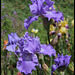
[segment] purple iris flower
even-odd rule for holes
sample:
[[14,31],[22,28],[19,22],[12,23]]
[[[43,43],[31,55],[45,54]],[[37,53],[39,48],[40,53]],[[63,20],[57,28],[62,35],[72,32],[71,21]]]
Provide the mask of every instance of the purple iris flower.
[[24,36],[25,40],[24,47],[24,49],[22,45],[23,51],[26,50],[33,54],[40,53],[45,55],[49,55],[51,58],[51,55],[54,55],[54,57],[56,53],[55,49],[52,49],[54,48],[50,45],[48,45],[42,44],[44,45],[40,44],[40,41],[38,37],[33,37],[29,36],[28,32],[26,32]]
[[[33,16],[31,16],[28,19],[25,19],[24,26],[25,28],[28,29],[31,23],[32,23],[33,21],[36,21],[34,17],[37,17],[37,20],[39,16],[42,17],[43,16],[44,19],[45,17],[48,18],[48,22],[50,19],[53,19],[58,22],[59,21],[63,20],[63,13],[59,11],[56,11],[55,8],[53,7],[54,1],[50,1],[50,0],[31,0],[32,3],[31,5],[29,3],[30,11],[33,14]],[[33,16],[35,16],[33,17]]]
[[12,34],[8,34],[8,42],[6,46],[6,49],[9,51],[14,52],[17,45],[15,44],[18,42],[19,38],[16,33],[10,33]]
[[[38,37],[33,37],[29,36],[29,34],[27,31],[24,36],[25,37],[21,37],[19,38],[16,33],[12,33],[9,35],[8,33],[8,40],[9,40],[7,45],[10,45],[6,47],[7,50],[15,53],[15,55],[19,56],[17,64],[17,68],[20,72],[24,72],[26,74],[32,73],[32,70],[36,70],[35,66],[40,66],[38,60],[37,55],[35,54],[40,54],[49,55],[51,58],[51,55],[55,56],[56,53],[55,49],[52,49],[54,48],[50,45],[40,44],[40,41]],[[16,48],[17,45],[18,48]]]
[[18,48],[15,52],[15,54],[20,54],[20,56],[23,51],[28,51],[30,53],[34,54],[38,53],[46,55],[49,55],[51,58],[51,55],[55,56],[56,52],[54,48],[53,50],[53,46],[49,45],[41,44],[39,38],[37,37],[33,37],[29,36],[28,32],[26,32],[23,38],[20,38],[17,44],[18,46]]
[[65,55],[64,57],[63,54],[61,55],[58,54],[58,57],[55,59],[54,60],[55,64],[52,65],[52,72],[53,72],[57,69],[60,71],[62,71],[69,65],[71,56]]

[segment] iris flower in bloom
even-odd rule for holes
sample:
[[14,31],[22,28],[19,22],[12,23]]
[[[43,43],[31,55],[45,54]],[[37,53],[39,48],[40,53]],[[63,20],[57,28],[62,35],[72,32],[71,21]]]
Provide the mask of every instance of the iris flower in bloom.
[[50,19],[53,19],[58,22],[59,21],[63,20],[63,13],[59,11],[56,11],[53,5],[54,5],[54,1],[46,0],[31,0],[32,4],[30,6],[29,4],[30,10],[30,12],[34,15],[27,18],[29,19],[25,19],[24,23],[24,27],[27,29],[28,29],[30,25],[33,21],[37,21],[39,16],[45,18],[45,17],[48,18],[48,22]]
[[54,48],[50,45],[41,44],[39,39],[36,35],[36,37],[33,37],[29,36],[28,32],[26,32],[24,36],[24,38],[20,38],[19,42],[18,43],[19,48],[18,46],[19,50],[16,50],[17,54],[19,52],[20,53],[22,51],[26,50],[30,53],[34,54],[38,53],[46,55],[49,55],[51,58],[51,55],[54,55],[54,57],[56,53],[55,49],[52,49]]
[[[35,66],[40,66],[39,62],[38,61],[37,55],[35,54],[40,54],[49,55],[51,58],[51,55],[55,56],[56,52],[54,48],[53,50],[53,47],[50,45],[41,44],[39,38],[37,37],[33,37],[29,36],[29,34],[27,31],[24,36],[24,37],[19,38],[16,33],[12,33],[7,37],[9,38],[8,41],[9,39],[8,44],[8,45],[10,45],[5,48],[9,51],[11,51],[15,53],[15,55],[19,56],[17,64],[17,68],[20,72],[24,72],[26,74],[32,73],[32,70],[36,70]],[[18,47],[16,51],[15,49],[16,45]]]
[[57,69],[60,71],[62,71],[69,65],[71,56],[65,55],[64,57],[63,54],[61,55],[58,54],[58,57],[55,59],[54,60],[55,64],[52,65],[52,72],[53,72]]

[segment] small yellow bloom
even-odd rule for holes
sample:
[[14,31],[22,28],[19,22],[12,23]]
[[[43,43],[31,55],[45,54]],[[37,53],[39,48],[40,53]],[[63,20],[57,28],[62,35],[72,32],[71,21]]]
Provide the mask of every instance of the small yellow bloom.
[[65,27],[61,27],[59,31],[60,33],[65,34],[67,33],[67,29]]
[[74,25],[74,18],[71,23],[72,25],[73,27]]
[[32,29],[31,32],[35,32],[35,29]]
[[35,30],[35,33],[38,33],[38,30]]

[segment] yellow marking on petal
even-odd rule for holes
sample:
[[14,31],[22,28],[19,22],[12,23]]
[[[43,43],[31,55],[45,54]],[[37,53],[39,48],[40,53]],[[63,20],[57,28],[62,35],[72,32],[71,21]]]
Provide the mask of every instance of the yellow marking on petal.
[[48,8],[51,10],[52,8],[53,7]]

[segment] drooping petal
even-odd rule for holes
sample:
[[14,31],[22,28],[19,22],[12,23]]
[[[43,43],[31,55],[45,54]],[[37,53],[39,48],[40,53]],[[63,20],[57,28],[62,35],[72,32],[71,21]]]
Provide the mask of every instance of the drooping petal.
[[38,20],[38,16],[31,16],[27,19],[25,19],[24,25],[25,29],[28,29],[31,23]]
[[26,74],[32,73],[32,70],[36,70],[35,66],[38,66],[32,61],[21,61],[23,62],[18,61],[17,64],[17,68],[20,72],[24,72]]
[[58,67],[58,66],[54,64],[52,66],[52,74]]
[[19,61],[17,63],[17,68],[20,72],[24,72],[26,74],[32,73],[32,70],[36,70],[35,66],[39,66],[38,59],[36,55],[28,52],[29,51],[23,51],[21,56],[19,57]]
[[47,17],[49,21],[52,17],[56,22],[63,20],[63,14],[61,12],[51,11],[47,11],[47,14],[43,14],[43,16]]
[[49,55],[51,58],[52,54],[54,57],[56,54],[55,48],[54,50],[53,47],[51,45],[47,45],[43,44],[42,46],[41,44],[41,49],[40,53],[45,55]]
[[6,46],[6,49],[9,51],[14,52],[17,45],[13,44],[15,45],[12,45]]

